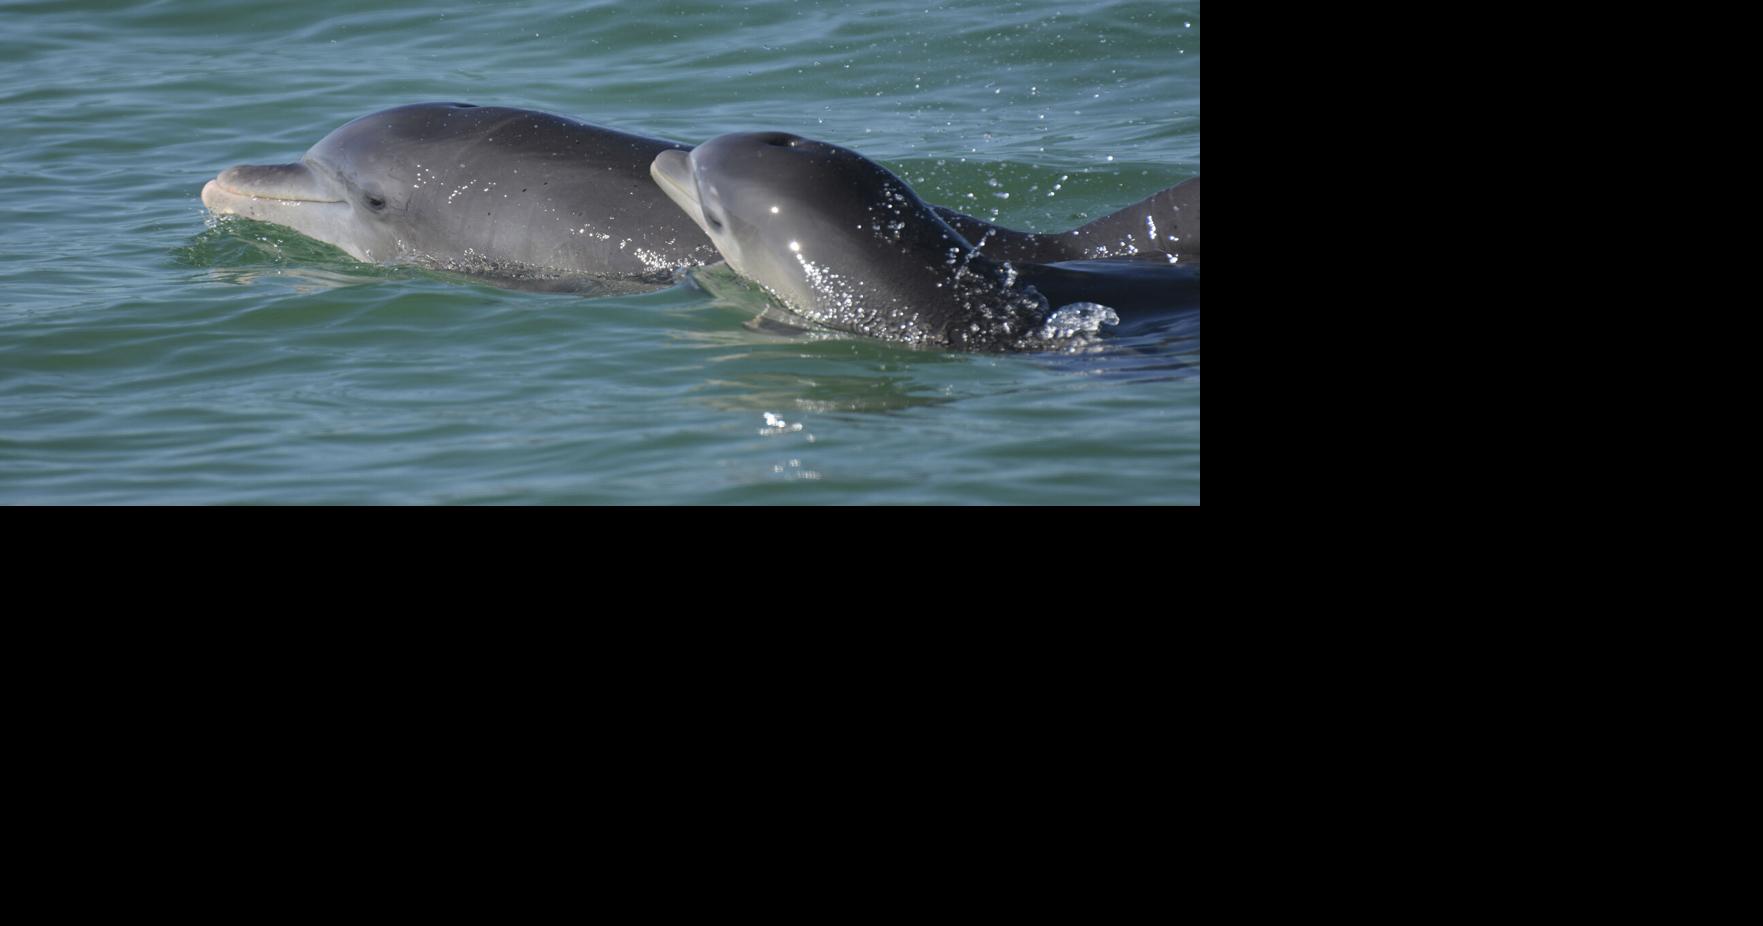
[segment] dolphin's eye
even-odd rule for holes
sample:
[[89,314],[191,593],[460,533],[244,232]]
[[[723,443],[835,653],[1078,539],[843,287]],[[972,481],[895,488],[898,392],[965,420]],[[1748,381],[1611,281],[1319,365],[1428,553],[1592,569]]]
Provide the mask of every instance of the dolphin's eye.
[[366,198],[367,205],[374,210],[380,210],[386,207],[386,200],[382,197],[369,194]]
[[725,224],[715,215],[707,211],[704,214],[705,220],[712,230],[721,231]]

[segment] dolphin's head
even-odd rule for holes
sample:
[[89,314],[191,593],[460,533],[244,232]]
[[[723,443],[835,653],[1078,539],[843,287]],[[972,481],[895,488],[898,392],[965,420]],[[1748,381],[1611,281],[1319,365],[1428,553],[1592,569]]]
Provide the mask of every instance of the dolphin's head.
[[[432,104],[390,110],[357,119],[331,132],[292,164],[240,165],[226,169],[203,187],[202,201],[215,214],[234,214],[289,227],[310,237],[332,244],[359,259],[373,261],[393,258],[403,249],[399,219],[422,180],[422,168],[411,140],[417,130],[434,119]],[[469,104],[446,104],[465,110]]]
[[[830,220],[840,204],[827,202],[825,196],[849,192],[849,184],[827,182],[837,171],[837,165],[826,163],[839,149],[783,133],[742,133],[719,136],[690,152],[663,151],[650,168],[660,188],[700,225],[733,269],[794,301],[806,283],[802,254],[826,250]],[[844,211],[862,210],[862,203],[851,202]]]
[[784,133],[737,133],[717,137],[689,152],[662,151],[650,170],[662,190],[702,227],[732,269],[766,287],[799,313],[846,330],[909,341],[933,340],[940,325],[937,289],[972,247],[931,210],[903,181],[882,166],[846,148]]

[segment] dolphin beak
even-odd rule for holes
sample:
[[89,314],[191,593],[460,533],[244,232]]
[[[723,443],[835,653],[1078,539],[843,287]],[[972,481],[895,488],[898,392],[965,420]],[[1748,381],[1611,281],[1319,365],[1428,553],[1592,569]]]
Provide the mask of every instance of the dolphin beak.
[[272,201],[278,203],[341,203],[342,198],[332,193],[318,175],[302,163],[275,165],[239,165],[224,170],[214,180],[207,183],[202,192],[203,202],[210,210],[219,214],[237,214],[255,217],[254,201]]
[[661,190],[687,214],[707,234],[712,233],[704,218],[695,179],[688,152],[675,149],[661,151],[651,164],[651,174]]
[[226,169],[202,188],[201,197],[205,206],[217,216],[231,215],[280,225],[321,241],[330,243],[362,261],[374,259],[360,232],[360,224],[339,185],[303,163],[275,165],[241,165]]

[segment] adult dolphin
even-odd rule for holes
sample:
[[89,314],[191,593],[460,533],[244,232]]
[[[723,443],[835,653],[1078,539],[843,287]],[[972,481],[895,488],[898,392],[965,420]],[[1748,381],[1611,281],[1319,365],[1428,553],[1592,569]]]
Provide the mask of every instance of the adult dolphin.
[[[832,329],[920,345],[982,350],[1061,348],[1110,324],[1199,309],[1198,184],[1176,186],[1099,222],[1091,247],[1105,247],[1110,238],[1132,248],[1130,236],[1160,236],[1171,245],[1188,244],[1187,254],[1141,249],[1135,258],[1019,263],[999,259],[961,233],[890,171],[848,149],[783,133],[740,133],[717,137],[689,152],[671,149],[658,153],[651,170],[659,186],[707,233],[731,268],[765,287],[798,316]],[[1085,240],[1084,228],[1077,235],[1053,236]]]
[[[622,132],[532,110],[453,103],[422,103],[397,107],[358,118],[333,131],[292,164],[231,166],[205,185],[201,197],[209,210],[284,225],[366,261],[399,262],[505,276],[554,271],[665,282],[674,269],[716,261],[717,251],[695,223],[674,207],[651,180],[650,165],[661,151],[690,151],[679,143]],[[1124,239],[1114,233],[1038,235],[1004,229],[938,206],[941,215],[978,239],[990,232],[989,251],[1005,259],[1054,260],[1109,253]]]
[[205,185],[201,197],[209,210],[284,225],[366,261],[393,261],[492,274],[517,274],[538,270],[663,279],[673,268],[715,261],[716,253],[700,230],[657,194],[647,166],[660,151],[686,149],[685,145],[616,131],[537,111],[456,103],[425,103],[398,107],[358,118],[331,132],[294,164],[231,166]]

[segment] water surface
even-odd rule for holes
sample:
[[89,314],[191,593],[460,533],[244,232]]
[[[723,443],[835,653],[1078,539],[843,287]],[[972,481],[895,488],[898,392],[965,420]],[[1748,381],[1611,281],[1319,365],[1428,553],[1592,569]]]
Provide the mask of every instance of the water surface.
[[851,146],[890,166],[928,199],[1024,229],[1068,228],[1199,173],[1199,3],[1150,2],[510,2],[388,7],[338,2],[0,2],[0,417],[0,503],[640,503],[1198,503],[1200,428],[1198,321],[1081,356],[954,354],[851,339],[804,339],[749,327],[765,298],[720,271],[662,291],[591,298],[500,289],[462,276],[368,265],[284,229],[208,218],[197,196],[203,183],[228,164],[290,161],[343,121],[392,105],[433,99],[528,107],[693,144],[726,131],[780,129]]

